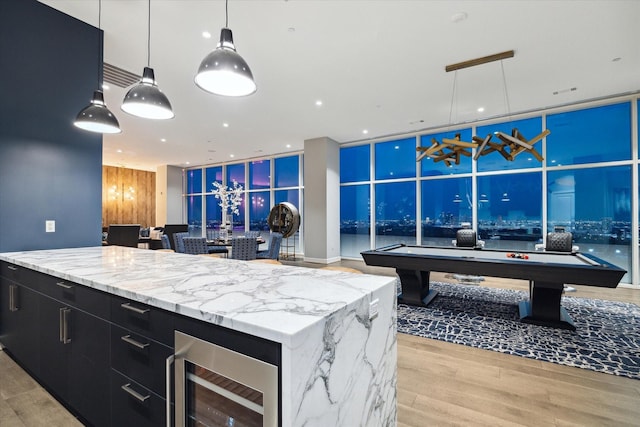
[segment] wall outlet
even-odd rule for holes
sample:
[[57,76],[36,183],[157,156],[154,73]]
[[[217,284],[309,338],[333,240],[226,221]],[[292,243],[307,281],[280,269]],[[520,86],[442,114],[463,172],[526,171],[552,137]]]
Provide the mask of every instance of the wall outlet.
[[369,305],[369,320],[371,320],[377,317],[378,313],[379,299],[374,299],[376,300],[371,301]]
[[54,232],[55,232],[55,220],[46,220],[45,225],[45,229],[47,233]]

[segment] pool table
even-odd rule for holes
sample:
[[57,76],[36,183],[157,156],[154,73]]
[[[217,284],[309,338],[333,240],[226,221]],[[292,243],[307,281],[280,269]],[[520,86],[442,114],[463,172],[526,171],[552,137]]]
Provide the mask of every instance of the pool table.
[[436,296],[437,292],[429,289],[429,275],[431,271],[499,277],[530,280],[530,298],[519,303],[520,320],[529,323],[566,329],[575,330],[575,325],[566,311],[561,305],[561,299],[564,283],[615,288],[627,271],[592,255],[573,252],[518,252],[529,259],[509,257],[510,251],[471,248],[415,246],[402,244],[396,244],[360,253],[367,265],[390,267],[395,268],[401,282],[402,292],[398,297],[398,302],[418,306],[426,306]]

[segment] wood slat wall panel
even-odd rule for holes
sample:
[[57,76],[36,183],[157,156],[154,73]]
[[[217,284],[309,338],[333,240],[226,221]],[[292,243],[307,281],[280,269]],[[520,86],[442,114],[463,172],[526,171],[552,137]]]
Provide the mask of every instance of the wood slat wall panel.
[[[107,228],[109,224],[139,224],[143,227],[155,226],[155,186],[156,174],[153,172],[108,166],[103,166],[102,181],[102,226]],[[134,191],[132,200],[127,200],[124,196],[131,186]],[[111,191],[114,185],[119,195],[115,200]]]

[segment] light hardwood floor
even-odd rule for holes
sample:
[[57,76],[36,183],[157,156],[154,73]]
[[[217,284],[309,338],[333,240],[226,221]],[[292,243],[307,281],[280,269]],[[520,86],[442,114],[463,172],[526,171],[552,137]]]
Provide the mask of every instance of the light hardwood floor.
[[[596,426],[640,426],[640,381],[591,371],[433,340],[402,334],[398,334],[398,427],[453,426]],[[630,302],[640,306],[640,290],[619,287],[614,289],[574,285],[577,291],[567,294],[571,296]],[[480,286],[504,288],[528,291],[528,281],[485,277]],[[370,273],[386,275],[396,275],[393,269],[367,266],[357,261],[342,261],[342,265]],[[449,282],[453,281],[441,273],[431,273],[431,280]]]
[[[398,427],[455,426],[640,426],[640,380],[636,380],[453,344],[402,334],[398,334]],[[64,408],[25,373],[4,353],[0,351],[0,427],[65,426],[80,425]],[[572,296],[624,301],[640,305],[640,290],[624,288],[611,289],[581,286],[576,286],[577,290]],[[528,282],[515,280],[486,278],[480,285],[485,286],[527,290]],[[345,261],[336,264],[375,274],[396,275],[393,269],[366,266],[357,261]],[[452,281],[443,274],[432,273],[432,280]],[[317,267],[322,265],[299,262],[284,261],[282,263]]]

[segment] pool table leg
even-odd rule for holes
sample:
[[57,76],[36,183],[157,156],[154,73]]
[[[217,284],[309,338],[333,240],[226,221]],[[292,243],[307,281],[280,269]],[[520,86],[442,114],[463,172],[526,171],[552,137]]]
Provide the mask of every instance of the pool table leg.
[[398,297],[398,303],[426,307],[437,294],[437,291],[429,289],[429,279],[430,271],[425,271],[413,270],[395,269],[400,279],[402,288],[402,292]]
[[530,299],[519,302],[520,319],[522,322],[576,331],[576,327],[565,308],[561,306],[561,300],[563,289],[563,283],[541,282],[533,282],[530,294]]

